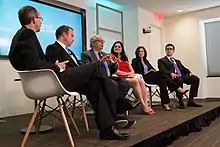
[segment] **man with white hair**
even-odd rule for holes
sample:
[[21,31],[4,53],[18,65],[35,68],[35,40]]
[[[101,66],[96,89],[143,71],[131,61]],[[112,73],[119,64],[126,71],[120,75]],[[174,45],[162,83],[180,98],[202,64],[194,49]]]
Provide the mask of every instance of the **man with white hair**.
[[[118,92],[120,99],[119,100],[125,99],[125,97],[128,91],[131,87],[131,85],[126,81],[116,77],[112,77],[112,73],[113,75],[117,70],[118,67],[117,62],[117,58],[113,56],[112,55],[112,60],[108,61],[109,62],[104,62],[101,64],[100,65],[100,74],[105,77],[112,79],[112,82],[118,85]],[[101,36],[99,35],[95,35],[91,37],[90,41],[90,45],[91,49],[82,53],[81,57],[82,59],[82,63],[85,64],[94,63],[96,62],[104,56],[105,56],[108,54],[102,51],[103,50],[104,42],[105,42]],[[122,115],[120,115],[122,119],[127,119],[128,123],[124,128],[128,128],[135,124],[136,122],[135,120],[129,119]],[[132,104],[134,108],[138,105],[140,101],[138,100],[134,102],[130,104]],[[120,105],[118,105],[118,114],[121,114],[125,112],[119,110],[121,105]],[[120,104],[120,102],[118,103]]]

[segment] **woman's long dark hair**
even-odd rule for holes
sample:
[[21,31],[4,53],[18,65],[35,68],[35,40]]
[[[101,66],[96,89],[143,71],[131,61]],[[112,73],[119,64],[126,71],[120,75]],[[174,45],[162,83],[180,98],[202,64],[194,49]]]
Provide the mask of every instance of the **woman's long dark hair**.
[[126,55],[123,44],[121,41],[118,41],[114,42],[114,43],[111,48],[111,53],[117,57],[119,55],[114,51],[114,47],[118,42],[121,46],[121,48],[122,52],[120,53],[121,57],[120,59],[123,61],[128,61],[128,57]]
[[142,49],[144,50],[144,54],[143,61],[145,62],[147,59],[147,52],[144,46],[138,46],[135,52],[136,58],[137,60],[141,61],[141,59],[139,55],[139,50]]

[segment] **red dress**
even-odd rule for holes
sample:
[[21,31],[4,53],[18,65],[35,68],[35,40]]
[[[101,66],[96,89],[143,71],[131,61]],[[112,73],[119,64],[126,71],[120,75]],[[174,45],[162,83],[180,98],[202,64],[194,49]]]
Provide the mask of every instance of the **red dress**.
[[129,67],[129,63],[127,61],[123,61],[119,60],[118,63],[118,70],[125,72],[130,72]]

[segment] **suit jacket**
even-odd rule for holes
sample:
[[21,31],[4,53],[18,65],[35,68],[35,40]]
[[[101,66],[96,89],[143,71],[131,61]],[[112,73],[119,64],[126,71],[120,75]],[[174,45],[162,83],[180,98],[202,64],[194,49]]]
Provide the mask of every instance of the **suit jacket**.
[[[160,71],[163,71],[168,74],[175,73],[175,69],[171,61],[166,57],[166,56],[158,60],[158,67]],[[192,72],[184,66],[181,62],[180,60],[174,59],[182,74],[183,75],[190,75],[188,74]]]
[[[86,51],[81,54],[82,62],[83,64],[94,63],[92,62],[97,62],[98,60],[96,56],[94,51],[92,50],[94,49],[89,49],[91,50]],[[117,64],[113,64],[113,63],[109,61],[110,62],[107,62],[109,69],[110,73],[113,74],[116,72],[118,67]],[[104,57],[105,55],[106,57],[107,53],[101,51],[101,53]]]
[[13,67],[18,70],[27,70],[46,69],[51,69],[58,73],[60,69],[59,68],[58,66],[53,63],[49,63],[44,54],[38,39],[35,32],[32,30],[25,27],[22,27],[22,28],[18,30],[14,37],[13,37],[9,53],[9,59]]
[[74,53],[70,50],[68,51],[72,54],[71,55],[73,55],[76,60],[77,64],[75,62],[72,58],[64,49],[58,42],[54,42],[56,43],[47,46],[46,51],[46,55],[49,61],[53,63],[54,63],[58,60],[60,62],[66,61],[66,60],[70,61],[66,64],[66,67],[67,69],[71,67],[74,67],[80,65],[82,64],[77,60],[77,58]]
[[[144,75],[144,67],[140,60],[139,60],[135,58],[133,58],[132,61],[132,66],[135,72],[136,73]],[[153,66],[152,66],[148,60],[145,60],[144,63],[148,66],[148,70],[155,70],[156,71]]]

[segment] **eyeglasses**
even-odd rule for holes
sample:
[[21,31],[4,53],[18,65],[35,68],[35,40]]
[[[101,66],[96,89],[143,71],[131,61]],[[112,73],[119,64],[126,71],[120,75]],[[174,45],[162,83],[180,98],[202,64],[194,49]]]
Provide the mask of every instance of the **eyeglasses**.
[[96,40],[96,41],[104,44],[106,42],[103,40]]
[[175,50],[172,48],[166,48],[166,50]]
[[43,19],[44,18],[36,16],[35,18],[41,19],[40,20],[42,23]]

